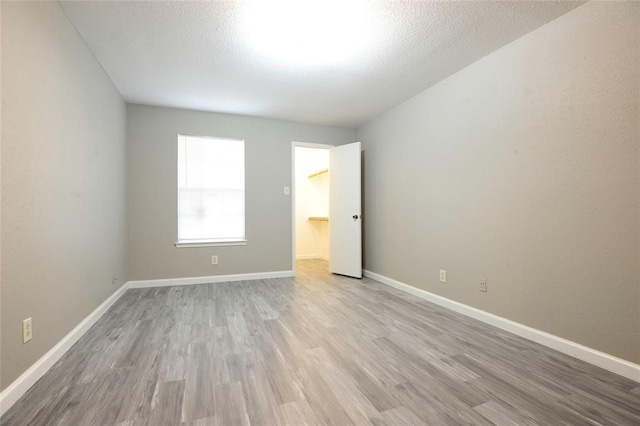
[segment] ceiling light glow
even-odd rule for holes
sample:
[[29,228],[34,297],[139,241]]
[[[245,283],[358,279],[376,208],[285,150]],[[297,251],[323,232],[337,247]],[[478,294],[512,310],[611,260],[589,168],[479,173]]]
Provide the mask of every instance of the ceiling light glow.
[[333,0],[322,1],[312,0],[255,0],[244,3],[244,29],[247,43],[260,54],[287,65],[310,66],[328,66],[356,59],[365,52],[372,39],[372,23],[366,5],[366,1],[348,0],[337,1]]

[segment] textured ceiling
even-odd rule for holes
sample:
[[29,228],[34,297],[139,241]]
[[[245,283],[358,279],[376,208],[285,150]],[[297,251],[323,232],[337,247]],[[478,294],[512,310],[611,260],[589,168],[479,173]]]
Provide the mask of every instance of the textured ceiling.
[[[184,2],[172,1],[134,2],[120,1],[60,2],[66,13],[126,100],[135,103],[274,118],[306,123],[354,128],[501,47],[578,6],[584,2],[552,1],[381,2],[359,1],[357,14],[348,15],[346,7],[357,3],[345,0],[339,3],[327,0],[319,3],[302,3],[314,8],[315,21],[306,21],[292,10],[276,10],[284,3],[268,3],[272,13],[263,9],[250,15],[257,2],[247,1]],[[329,44],[337,33],[345,42],[328,46],[337,51],[344,45],[353,49],[337,59],[326,59],[313,51],[317,44],[308,33],[318,27],[324,31]],[[282,43],[299,41],[296,51],[285,57],[265,52],[257,42],[270,39],[269,29],[279,29]]]

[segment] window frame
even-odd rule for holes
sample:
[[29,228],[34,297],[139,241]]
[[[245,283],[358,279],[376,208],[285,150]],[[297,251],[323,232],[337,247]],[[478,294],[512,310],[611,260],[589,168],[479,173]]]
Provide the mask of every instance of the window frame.
[[[247,245],[248,241],[246,237],[246,144],[244,139],[238,139],[225,137],[205,136],[190,135],[178,133],[176,140],[177,143],[176,148],[176,190],[176,241],[174,244],[176,248],[192,248],[205,247],[228,246],[242,246]],[[243,143],[243,170],[244,174],[243,191],[243,214],[244,230],[245,238],[222,238],[218,239],[210,238],[182,240],[179,239],[179,223],[180,219],[179,212],[179,198],[180,194],[178,182],[179,178],[180,165],[178,162],[178,151],[180,144],[180,138],[191,138],[217,140],[223,140]]]

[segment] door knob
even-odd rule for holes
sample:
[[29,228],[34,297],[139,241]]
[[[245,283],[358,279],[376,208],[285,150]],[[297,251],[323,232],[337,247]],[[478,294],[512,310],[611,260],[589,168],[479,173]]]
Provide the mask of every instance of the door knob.
[[354,214],[352,218],[355,220],[357,220],[359,217],[357,214],[355,216]]

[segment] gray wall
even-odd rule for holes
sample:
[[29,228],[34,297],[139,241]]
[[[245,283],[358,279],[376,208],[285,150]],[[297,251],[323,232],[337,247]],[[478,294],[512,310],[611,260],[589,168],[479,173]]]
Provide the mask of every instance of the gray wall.
[[[291,196],[283,195],[283,186],[291,186],[291,141],[297,141],[338,145],[356,140],[354,130],[305,125],[267,119],[135,105],[128,105],[128,181],[129,267],[131,280],[142,280],[292,270],[291,225]],[[245,139],[246,197],[246,233],[248,242],[247,246],[192,248],[176,248],[177,228],[177,134]],[[211,266],[210,259],[213,254],[219,255],[219,265]]]
[[[1,278],[1,385],[4,389],[67,334],[126,281],[125,142],[126,110],[125,103],[64,14],[57,2],[2,2],[2,106],[1,125],[2,149],[1,166],[2,216],[1,229],[2,251]],[[33,317],[33,340],[22,345],[21,321]],[[121,279],[117,285],[112,285],[113,274]]]
[[[640,119],[640,4],[595,2],[586,4],[484,58],[358,129],[357,136],[364,144],[366,164],[365,243],[365,268],[374,272],[640,364]],[[478,291],[478,277],[487,278],[489,293]],[[448,270],[447,284],[438,281],[439,268]]]

